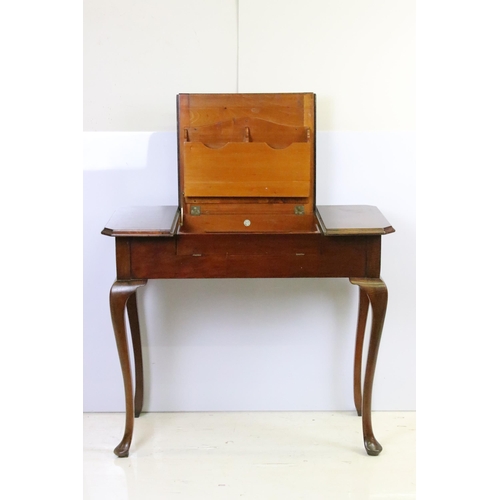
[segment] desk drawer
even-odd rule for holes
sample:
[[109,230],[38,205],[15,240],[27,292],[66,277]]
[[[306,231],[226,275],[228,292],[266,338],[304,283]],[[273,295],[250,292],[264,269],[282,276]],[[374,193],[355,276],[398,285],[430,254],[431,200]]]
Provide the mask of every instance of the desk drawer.
[[241,235],[217,234],[180,234],[177,238],[177,255],[275,255],[316,254],[320,253],[322,234],[310,235],[290,234],[276,235],[254,234]]
[[[284,235],[278,239],[255,235],[247,239],[240,238],[229,242],[225,239],[231,235],[222,235],[218,238],[210,237],[204,239],[202,235],[191,235],[187,237],[171,238],[169,244],[166,238],[137,239],[130,244],[130,274],[132,278],[140,279],[183,278],[243,278],[320,277],[358,277],[377,274],[377,269],[370,271],[368,265],[370,261],[364,237],[355,242],[336,237],[327,247],[328,252],[320,252],[325,237],[319,234],[317,238]],[[172,242],[176,242],[178,254],[173,252],[174,246]]]

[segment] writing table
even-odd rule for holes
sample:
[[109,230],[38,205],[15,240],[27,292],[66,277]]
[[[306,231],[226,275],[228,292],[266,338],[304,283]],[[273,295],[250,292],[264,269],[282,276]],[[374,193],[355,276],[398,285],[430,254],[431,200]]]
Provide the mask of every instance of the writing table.
[[[395,231],[375,206],[316,206],[314,214],[314,229],[285,233],[184,233],[180,224],[180,209],[176,206],[148,207],[134,207],[117,210],[101,233],[115,238],[117,278],[110,290],[110,305],[112,321],[124,382],[126,409],[124,436],[114,451],[119,458],[128,456],[133,432],[134,418],[141,414],[143,403],[143,368],[136,291],[150,279],[235,278],[349,278],[350,282],[359,287],[359,307],[354,359],[354,400],[357,413],[362,416],[364,443],[368,455],[378,455],[382,449],[372,431],[371,412],[372,389],[377,357],[387,305],[387,287],[380,277],[381,251],[381,236]],[[372,320],[363,386],[361,380],[362,353],[369,305],[372,309]],[[133,351],[133,361],[129,354],[125,314],[126,309],[128,315]],[[133,386],[132,363],[135,374],[135,387]]]

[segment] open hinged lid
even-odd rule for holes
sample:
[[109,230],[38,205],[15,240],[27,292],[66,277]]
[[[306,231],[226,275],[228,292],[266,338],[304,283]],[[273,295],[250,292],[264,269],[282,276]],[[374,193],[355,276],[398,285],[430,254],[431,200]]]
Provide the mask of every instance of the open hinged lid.
[[314,212],[315,198],[315,97],[313,93],[287,93],[283,94],[179,94],[178,103],[179,198],[182,216],[181,232],[307,232],[316,230]]

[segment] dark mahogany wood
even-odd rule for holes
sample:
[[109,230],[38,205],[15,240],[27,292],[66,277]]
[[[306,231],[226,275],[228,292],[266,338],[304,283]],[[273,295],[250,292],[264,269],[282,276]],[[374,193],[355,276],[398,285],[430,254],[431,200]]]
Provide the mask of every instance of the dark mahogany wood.
[[267,234],[263,235],[242,234],[232,235],[229,239],[224,235],[187,235],[179,234],[175,239],[147,238],[130,238],[128,245],[131,257],[123,262],[123,269],[119,274],[133,279],[164,278],[244,278],[327,277],[378,276],[378,268],[374,266],[372,260],[379,263],[380,243],[380,236],[349,236],[328,238],[318,233],[298,235]]
[[362,392],[361,388],[362,370],[362,358],[364,341],[369,305],[369,300],[368,296],[361,286],[359,292],[359,299],[358,320],[355,345],[354,368],[354,396],[355,406],[358,416],[362,416]]
[[331,236],[338,235],[346,235],[350,234],[359,235],[363,234],[370,235],[377,235],[389,234],[395,231],[387,220],[382,214],[377,207],[366,205],[336,205],[334,206],[317,206],[316,211],[317,219],[323,234]]
[[[382,447],[373,434],[371,415],[372,389],[376,364],[380,342],[386,311],[388,295],[386,285],[381,279],[375,278],[350,278],[351,283],[359,286],[362,291],[368,298],[372,307],[372,322],[365,374],[365,376],[362,399],[362,421],[365,449],[369,455],[376,456],[382,451]],[[365,305],[360,306],[360,316],[365,314]],[[366,319],[361,318],[358,324],[366,323]]]
[[[125,387],[126,419],[124,437],[114,452],[121,457],[128,456],[133,430],[133,419],[140,414],[143,402],[143,377],[142,354],[136,298],[136,290],[150,279],[195,278],[345,277],[360,288],[358,321],[354,360],[354,397],[357,414],[361,415],[365,447],[368,455],[378,455],[382,448],[373,435],[371,416],[372,389],[376,363],[387,303],[387,289],[380,277],[381,235],[395,231],[375,207],[365,206],[317,207],[318,220],[315,231],[300,233],[230,233],[183,233],[177,207],[139,207],[116,212],[102,233],[115,237],[117,278],[110,292],[111,313]],[[364,383],[361,379],[363,346],[369,305],[372,309],[372,321]],[[135,392],[132,383],[132,368],[128,348],[125,321],[125,308],[128,313],[134,356],[134,366],[136,383]]]
[[[133,421],[142,411],[144,388],[142,355],[136,290],[150,279],[195,278],[348,278],[361,289],[354,361],[354,399],[357,412],[362,418],[365,448],[369,455],[378,455],[382,448],[373,435],[371,420],[372,385],[387,301],[387,289],[380,278],[381,236],[393,232],[393,228],[376,207],[364,205],[316,206],[315,141],[316,99],[314,93],[282,93],[277,94],[179,94],[177,100],[178,140],[179,206],[128,207],[117,210],[101,233],[115,238],[117,279],[110,291],[111,313],[125,388],[126,418],[124,437],[114,452],[121,457],[128,456],[133,430]],[[362,353],[369,305],[373,312],[363,392],[361,378]],[[125,323],[125,307],[128,313],[133,350],[136,386],[134,391]]]
[[120,363],[124,382],[126,411],[126,418],[124,435],[121,441],[113,452],[119,457],[124,457],[128,456],[130,446],[133,432],[134,408],[134,400],[131,365],[128,346],[125,319],[125,308],[130,297],[135,294],[137,288],[146,284],[146,280],[132,280],[128,281],[116,281],[111,288],[110,293],[110,307],[112,320]]
[[143,363],[142,354],[142,350],[138,312],[137,305],[137,293],[132,293],[127,302],[127,310],[129,321],[134,356],[135,370],[135,394],[134,401],[135,417],[139,417],[142,410],[144,394]]
[[151,206],[147,207],[124,207],[116,211],[107,223],[106,227],[102,230],[102,234],[106,235],[119,237],[126,236],[139,236],[145,234],[149,236],[168,237],[174,236],[177,230],[179,223],[179,216],[180,212],[178,206]]

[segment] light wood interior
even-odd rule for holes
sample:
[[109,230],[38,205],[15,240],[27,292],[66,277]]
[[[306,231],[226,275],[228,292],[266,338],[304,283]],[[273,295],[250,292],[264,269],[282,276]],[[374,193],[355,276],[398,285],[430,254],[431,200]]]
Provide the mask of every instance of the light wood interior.
[[[180,94],[178,99],[179,183],[182,212],[182,231],[192,232],[235,231],[256,232],[279,231],[280,227],[286,232],[312,227],[314,219],[314,155],[315,151],[314,94]],[[259,213],[259,224],[242,226],[241,215]],[[196,213],[191,210],[195,204]]]
[[310,189],[310,143],[293,143],[283,149],[274,149],[264,142],[257,143],[231,142],[217,149],[213,149],[200,142],[189,142],[184,145],[185,174],[184,179],[184,195],[190,197],[308,197]]

